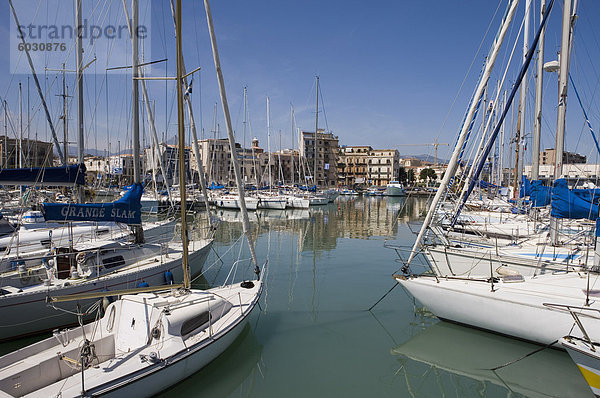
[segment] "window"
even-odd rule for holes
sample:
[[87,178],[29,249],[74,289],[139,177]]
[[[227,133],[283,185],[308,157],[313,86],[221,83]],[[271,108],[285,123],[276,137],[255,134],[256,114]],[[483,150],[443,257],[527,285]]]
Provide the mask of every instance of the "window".
[[118,255],[116,256],[107,258],[103,258],[102,261],[103,266],[107,269],[118,267],[125,265],[125,261],[123,257],[124,256]]
[[210,312],[206,311],[187,320],[182,323],[181,330],[181,334],[182,336],[186,335],[195,330],[208,323],[211,318]]

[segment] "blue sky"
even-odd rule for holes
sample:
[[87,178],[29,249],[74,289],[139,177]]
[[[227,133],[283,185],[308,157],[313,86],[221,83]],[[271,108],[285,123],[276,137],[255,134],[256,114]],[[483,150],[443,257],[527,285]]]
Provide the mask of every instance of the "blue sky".
[[[249,142],[251,133],[266,147],[266,97],[270,96],[272,149],[278,149],[280,129],[283,147],[291,147],[290,103],[294,104],[297,128],[314,131],[315,75],[319,75],[324,109],[320,107],[320,125],[334,132],[345,145],[371,145],[377,148],[397,148],[404,154],[432,153],[431,148],[400,145],[430,143],[436,138],[441,142],[453,143],[482,64],[506,7],[506,1],[351,1],[264,1],[222,0],[211,4],[232,117],[238,140],[242,141],[242,88],[247,85],[251,129],[245,139]],[[108,73],[105,83],[104,63],[91,66],[85,78],[86,147],[116,150],[117,142],[125,149],[131,138],[131,77],[124,73]],[[205,136],[212,136],[213,106],[219,99],[203,4],[184,0],[184,53],[187,69],[203,67],[194,80],[193,100],[197,120],[205,130]],[[600,33],[593,22],[600,14],[600,4],[595,0],[580,0],[572,73],[596,130],[600,122],[597,91],[600,73],[594,63],[600,59]],[[174,33],[169,1],[141,1],[141,15],[151,18],[150,55],[145,60],[170,59],[167,63],[154,65],[149,73],[154,76],[175,75]],[[161,136],[166,129],[169,138],[176,133],[175,87],[171,82],[148,82],[150,95],[155,102],[157,128]],[[575,97],[571,96],[569,101],[567,149],[592,156],[593,144],[583,122]],[[7,56],[0,59],[0,97],[7,100],[13,121],[18,121],[18,81],[27,84],[27,74],[14,74]],[[84,1],[84,15],[99,23],[123,23],[121,1]],[[556,118],[556,77],[548,74],[545,78],[545,131],[542,141],[543,147],[552,147]],[[44,73],[44,67],[57,68],[41,58],[36,67],[42,78],[53,117],[60,131],[61,102],[57,95],[61,86],[55,72]],[[57,12],[42,1],[27,0],[16,5],[18,14],[30,18],[34,8],[37,22],[54,23]],[[32,81],[30,80],[31,136],[36,130],[40,138],[49,139],[49,134]],[[546,59],[554,58],[558,47],[562,1],[558,1],[552,13],[546,46]],[[522,0],[498,63],[506,60],[520,25],[524,7]],[[5,2],[0,35],[9,37],[10,10]],[[111,54],[110,66],[130,64],[128,49],[122,54]],[[61,0],[59,14],[72,19],[72,1]],[[76,115],[74,100],[70,106],[70,133],[73,141]],[[2,54],[12,54],[9,39],[0,40]],[[533,106],[533,86],[530,75],[527,116]],[[217,119],[224,137],[225,127],[219,102]],[[534,0],[536,17],[531,29],[538,24],[538,0]],[[72,74],[68,78],[69,91],[73,92],[74,78]],[[499,70],[491,77],[495,82],[503,73]],[[65,61],[73,67],[74,58],[65,56]],[[517,69],[513,66],[508,79],[514,78]],[[94,58],[89,50],[85,60]],[[448,151],[440,147],[440,157]]]

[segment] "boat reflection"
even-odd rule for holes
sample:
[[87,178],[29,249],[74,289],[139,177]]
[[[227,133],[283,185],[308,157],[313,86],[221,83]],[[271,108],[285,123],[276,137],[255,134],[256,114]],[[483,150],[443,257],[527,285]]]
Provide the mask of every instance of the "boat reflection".
[[505,390],[528,397],[593,397],[585,381],[566,353],[550,348],[531,354],[542,347],[520,341],[441,321],[430,326],[404,343],[391,350],[392,355],[397,355],[402,365],[397,374],[403,374],[409,387],[416,397],[441,396],[446,391],[461,391],[463,396],[501,396],[506,394]]

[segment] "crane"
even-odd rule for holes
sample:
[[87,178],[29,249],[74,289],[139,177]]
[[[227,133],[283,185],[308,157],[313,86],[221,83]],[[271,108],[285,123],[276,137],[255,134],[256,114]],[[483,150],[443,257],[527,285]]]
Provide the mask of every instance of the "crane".
[[417,144],[400,144],[397,146],[433,146],[434,148],[434,166],[437,166],[437,162],[438,156],[437,157],[438,148],[440,145],[445,146],[449,146],[449,144],[447,143],[438,143],[437,137],[433,143]]

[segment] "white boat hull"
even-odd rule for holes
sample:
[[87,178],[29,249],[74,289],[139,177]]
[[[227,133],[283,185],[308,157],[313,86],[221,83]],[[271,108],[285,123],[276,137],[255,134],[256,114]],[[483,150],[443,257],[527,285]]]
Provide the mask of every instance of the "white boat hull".
[[[549,307],[543,304],[557,304],[581,307],[586,303],[585,291],[587,278],[579,278],[577,272],[563,275],[545,275],[522,282],[502,282],[494,283],[494,292],[491,283],[483,281],[438,278],[427,276],[420,276],[407,278],[397,277],[396,279],[408,292],[425,306],[438,318],[542,344],[556,344],[560,338],[572,332],[574,320],[568,311]],[[600,319],[581,317],[582,322],[592,339],[600,340]],[[600,308],[600,303],[592,301],[591,308]],[[595,275],[594,280],[599,276]],[[590,281],[591,286],[595,285]]]
[[310,206],[310,202],[308,198],[298,197],[293,197],[293,196],[287,198],[287,207],[299,209],[308,209]]
[[[241,209],[239,197],[224,197],[216,198],[215,203],[216,206],[221,208],[236,209]],[[247,210],[256,210],[258,206],[259,201],[257,198],[246,196],[245,201]]]
[[[0,319],[4,319],[0,327],[0,340],[12,339],[53,329],[74,323],[72,315],[46,305],[47,296],[64,296],[74,294],[136,288],[140,282],[145,282],[151,286],[165,285],[165,272],[170,271],[176,284],[183,279],[180,251],[170,253],[170,257],[158,255],[145,261],[143,265],[128,267],[100,277],[91,279],[70,281],[70,286],[57,285],[44,287],[40,285],[22,289],[21,293],[13,293],[0,296]],[[193,276],[201,272],[212,245],[212,240],[190,243],[190,269]],[[76,311],[76,303],[67,303],[58,307]],[[81,308],[86,308],[96,300],[85,300],[80,302]],[[192,250],[195,243],[197,250]]]
[[257,207],[263,209],[275,209],[282,210],[286,208],[286,199],[284,198],[273,198],[265,197],[267,198],[259,197],[258,199],[258,203]]
[[600,355],[598,351],[598,344],[591,345],[583,340],[575,339],[570,336],[565,336],[561,341],[561,343],[577,366],[588,384],[588,385],[596,397],[600,397]]
[[[76,357],[84,339],[90,339],[95,348],[97,365],[89,367],[84,371],[85,396],[151,396],[184,379],[203,368],[229,347],[242,331],[262,292],[262,282],[255,280],[251,286],[243,287],[238,284],[202,291],[192,290],[187,293],[176,292],[128,296],[110,305],[101,320],[85,326],[86,332],[84,337],[81,328],[76,328],[9,354],[0,358],[0,393],[5,392],[32,397],[42,397],[55,396],[68,397],[80,396],[83,387],[81,372],[66,365],[70,358]],[[202,318],[209,310],[212,316]],[[183,331],[189,325],[190,332]],[[38,374],[36,378],[30,376]]]

